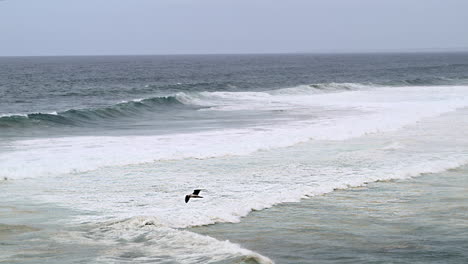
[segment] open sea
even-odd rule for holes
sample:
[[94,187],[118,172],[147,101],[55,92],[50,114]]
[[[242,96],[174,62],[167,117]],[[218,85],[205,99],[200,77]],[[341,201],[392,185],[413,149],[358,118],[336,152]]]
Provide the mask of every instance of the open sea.
[[[124,56],[56,57],[0,57],[0,263],[20,264],[115,263],[289,263],[468,263],[468,53],[406,53],[402,54],[346,54]],[[199,188],[204,198],[184,202],[184,196]]]

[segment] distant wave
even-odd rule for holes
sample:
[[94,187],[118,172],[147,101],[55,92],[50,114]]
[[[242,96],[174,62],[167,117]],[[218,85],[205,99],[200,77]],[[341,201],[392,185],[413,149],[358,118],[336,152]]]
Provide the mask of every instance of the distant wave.
[[438,71],[442,69],[447,69],[447,68],[455,70],[461,68],[461,69],[465,69],[468,65],[468,64],[464,63],[454,63],[450,64],[446,63],[448,64],[433,65],[419,66],[409,66],[405,67],[403,66],[401,67],[389,68],[391,70],[396,70],[413,71],[411,72],[418,71],[423,71],[421,72],[428,71]]
[[[266,87],[258,87],[254,84],[237,80],[230,82],[186,82],[176,83],[154,84],[150,83],[123,90],[119,88],[110,88],[105,90],[99,89],[90,89],[67,91],[58,95],[65,97],[72,96],[78,97],[99,96],[103,96],[114,93],[124,93],[129,95],[140,94],[140,95],[157,93],[164,94],[175,94],[179,92],[188,93],[211,92],[233,92],[264,91],[269,89]],[[462,76],[456,78],[440,77],[434,76],[422,78],[407,79],[370,82],[328,82],[307,84],[292,86],[292,88],[302,88],[306,87],[316,89],[316,92],[332,92],[361,89],[364,86],[420,86],[447,85],[468,84],[468,75]],[[290,89],[288,88],[275,87],[274,90]],[[434,71],[437,71],[437,67],[432,67]],[[402,70],[398,68],[394,70]],[[252,87],[256,87],[253,91]]]
[[245,87],[249,87],[249,84],[241,81],[231,82],[214,82],[199,82],[161,83],[149,83],[145,85],[140,85],[133,87],[126,87],[124,90],[119,87],[108,87],[108,89],[80,89],[68,91],[64,91],[58,94],[59,96],[66,97],[71,96],[82,97],[103,96],[114,93],[120,93],[132,95],[135,94],[146,94],[163,93],[165,94],[190,91],[191,92],[210,91],[210,92],[219,90],[228,91],[238,91],[239,89],[238,85]]
[[295,87],[278,89],[269,91],[271,94],[275,95],[279,94],[284,95],[292,94],[290,95],[310,94],[321,93],[340,92],[353,91],[378,87],[379,85],[374,84],[370,83],[337,83],[331,82],[333,83],[321,83],[305,85],[300,85]]
[[352,91],[372,89],[382,87],[388,87],[433,86],[445,86],[468,85],[468,76],[461,78],[430,77],[428,78],[419,78],[411,79],[395,80],[384,82],[363,82],[355,83],[351,82],[341,83],[334,82],[324,83],[317,83],[305,85],[299,85],[294,87],[277,89],[270,91],[274,94],[285,94],[290,93],[294,94],[307,93],[318,93],[337,92]]
[[468,75],[458,78],[436,77],[406,79],[386,81],[374,82],[350,83],[325,83],[309,84],[310,87],[323,91],[329,91],[352,90],[358,90],[373,87],[373,88],[387,86],[396,86],[400,87],[409,86],[441,86],[460,85],[464,85],[468,84]]
[[439,77],[421,78],[407,79],[399,81],[395,81],[388,83],[389,85],[406,86],[427,86],[448,85],[461,85],[468,84],[468,76],[461,78],[449,78]]

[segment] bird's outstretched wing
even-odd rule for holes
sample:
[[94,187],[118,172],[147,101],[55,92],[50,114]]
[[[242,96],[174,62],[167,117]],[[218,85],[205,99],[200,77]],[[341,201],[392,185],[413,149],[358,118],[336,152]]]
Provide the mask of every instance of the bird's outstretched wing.
[[194,196],[195,195],[198,195],[200,193],[201,189],[197,189],[193,191]]
[[190,199],[190,195],[186,195],[185,197],[185,201],[187,204]]

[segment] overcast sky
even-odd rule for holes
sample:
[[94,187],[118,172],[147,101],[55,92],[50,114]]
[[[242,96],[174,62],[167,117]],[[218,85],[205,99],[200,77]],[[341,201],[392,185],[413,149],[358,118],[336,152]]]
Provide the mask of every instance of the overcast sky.
[[35,55],[160,54],[237,53],[332,52],[398,51],[443,50],[468,50],[468,0],[255,0],[0,0],[0,56]]

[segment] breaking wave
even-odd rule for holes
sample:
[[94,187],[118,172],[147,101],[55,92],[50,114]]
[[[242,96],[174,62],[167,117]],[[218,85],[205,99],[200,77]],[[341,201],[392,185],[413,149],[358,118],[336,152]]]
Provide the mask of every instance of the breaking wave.
[[249,99],[245,97],[269,97],[277,95],[285,95],[310,94],[358,90],[369,86],[361,84],[349,83],[327,83],[323,84],[318,84],[302,85],[290,88],[285,88],[260,92],[236,92],[218,91],[210,92],[206,91],[202,92],[180,92],[165,96],[160,96],[134,100],[126,101],[105,107],[96,108],[73,109],[49,113],[38,113],[8,114],[0,115],[0,128],[18,128],[22,129],[26,128],[45,127],[70,126],[77,127],[95,125],[99,125],[103,122],[114,122],[123,119],[133,119],[150,114],[165,113],[175,110],[197,110],[201,108],[215,106],[221,104],[227,100]]
[[188,107],[178,100],[176,96],[168,96],[164,97],[156,97],[144,99],[128,101],[120,103],[110,106],[101,108],[79,109],[71,109],[63,112],[43,113],[16,114],[0,116],[0,128],[22,128],[42,126],[42,127],[59,126],[83,126],[95,124],[99,124],[101,121],[125,118],[130,118],[148,113],[168,111],[172,109],[179,109]]
[[[183,110],[194,111],[203,109],[224,110],[238,110],[240,105],[245,111],[248,104],[248,110],[266,109],[265,106],[281,107],[295,105],[302,100],[300,96],[309,96],[360,91],[377,90],[383,88],[392,88],[411,89],[422,85],[426,81],[416,80],[405,80],[402,86],[388,86],[370,83],[321,83],[295,86],[293,87],[259,91],[225,91],[179,92],[164,96],[158,96],[121,102],[113,105],[97,108],[70,109],[65,111],[58,111],[50,113],[40,113],[0,114],[0,129],[9,130],[27,129],[63,127],[98,127],[103,124],[118,123],[123,120],[130,122],[144,118],[152,120],[164,115],[169,116],[171,112]],[[451,86],[432,86],[447,90]]]

